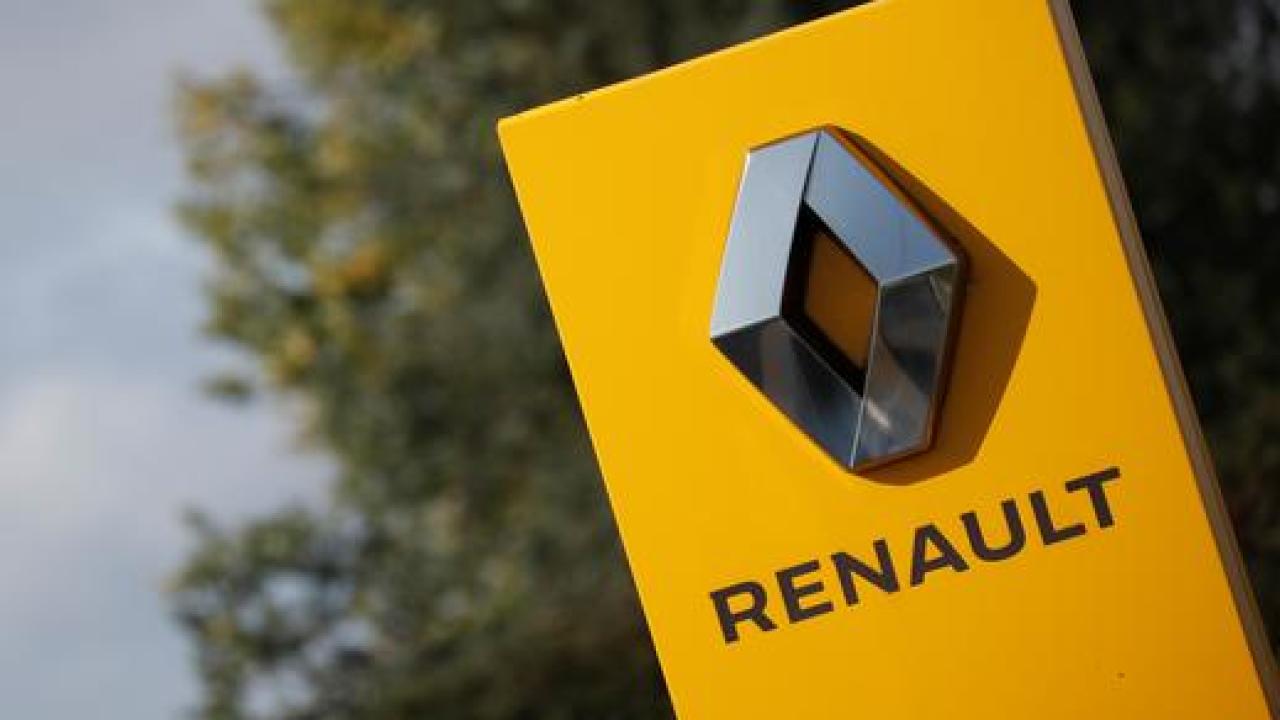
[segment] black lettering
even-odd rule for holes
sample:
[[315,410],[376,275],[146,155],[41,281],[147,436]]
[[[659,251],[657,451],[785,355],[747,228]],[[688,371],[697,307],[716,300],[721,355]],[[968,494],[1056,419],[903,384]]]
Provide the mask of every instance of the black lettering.
[[1100,528],[1107,528],[1114,525],[1114,518],[1105,491],[1104,483],[1120,479],[1120,473],[1118,468],[1112,467],[1105,470],[1069,481],[1065,485],[1067,491],[1073,493],[1082,489],[1087,490]]
[[851,606],[857,604],[859,600],[853,578],[856,575],[887,593],[897,592],[900,588],[899,582],[887,544],[883,538],[875,541],[874,546],[879,566],[878,570],[845,552],[837,552],[830,557],[841,584],[846,604]]
[[[709,593],[713,603],[726,644],[730,644],[739,640],[738,624],[749,620],[763,631],[772,631],[778,627],[765,613],[767,598],[764,588],[758,583],[749,581],[732,585]],[[741,595],[749,596],[751,605],[739,610],[733,610],[730,606],[730,598]]]
[[1058,543],[1084,534],[1087,530],[1083,524],[1077,523],[1061,527],[1056,527],[1050,513],[1043,491],[1033,491],[1029,497],[1042,540],[1046,546]]
[[818,561],[812,560],[777,572],[776,576],[789,620],[794,623],[809,619],[832,611],[834,607],[830,601],[823,601],[807,607],[801,606],[801,599],[822,592],[824,587],[822,582],[818,581],[798,586],[794,582],[801,576],[817,572],[820,567]]
[[[914,536],[911,581],[913,587],[922,584],[926,573],[948,567],[958,572],[963,572],[969,569],[968,564],[936,526],[931,523],[918,528]],[[932,559],[926,559],[930,544],[939,551],[939,556]]]
[[1026,536],[1025,531],[1016,502],[1012,499],[1006,499],[1001,505],[1010,541],[1001,547],[993,548],[989,545],[978,520],[977,513],[970,511],[961,516],[971,548],[977,558],[987,562],[995,562],[1007,559],[1019,553],[1025,545]]

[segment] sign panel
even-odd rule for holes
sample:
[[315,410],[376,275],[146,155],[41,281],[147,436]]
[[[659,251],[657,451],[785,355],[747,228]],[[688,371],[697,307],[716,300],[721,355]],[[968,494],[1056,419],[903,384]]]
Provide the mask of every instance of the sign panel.
[[1268,717],[1274,673],[1065,4],[1043,0],[883,0],[809,25],[503,121],[500,134],[628,555],[677,711],[684,718],[806,717]]

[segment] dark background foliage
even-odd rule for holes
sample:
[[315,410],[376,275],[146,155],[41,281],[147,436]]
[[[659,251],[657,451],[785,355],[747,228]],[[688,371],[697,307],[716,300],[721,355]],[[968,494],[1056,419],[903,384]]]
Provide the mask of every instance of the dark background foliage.
[[[260,376],[212,378],[210,389],[235,402],[261,395],[293,397],[307,408],[305,437],[329,450],[342,467],[326,509],[289,508],[238,528],[193,515],[199,546],[176,578],[171,603],[198,650],[205,717],[654,717],[670,713],[497,149],[493,122],[503,115],[643,72],[852,4],[793,0],[495,0],[265,0],[294,73],[290,80],[268,83],[247,74],[184,82],[178,103],[193,185],[181,214],[220,262],[209,284],[211,334],[241,347],[262,361]],[[1089,0],[1075,3],[1080,25],[1145,236],[1265,614],[1280,629],[1280,530],[1275,479],[1280,460],[1280,356],[1268,342],[1280,327],[1275,278],[1280,270],[1280,246],[1272,238],[1280,206],[1280,35],[1276,0]]]

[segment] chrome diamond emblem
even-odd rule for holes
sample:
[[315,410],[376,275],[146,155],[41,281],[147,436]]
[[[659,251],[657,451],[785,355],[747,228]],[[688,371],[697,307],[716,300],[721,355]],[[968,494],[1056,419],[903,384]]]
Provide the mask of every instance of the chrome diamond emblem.
[[[963,272],[962,258],[938,228],[869,156],[835,129],[820,129],[750,150],[729,230],[711,324],[711,339],[724,355],[776,407],[834,459],[849,469],[861,470],[926,449],[931,442]],[[825,321],[815,317],[810,300],[817,271],[830,278],[825,263],[844,263],[855,271],[822,283],[829,298],[833,287],[836,309]],[[857,276],[866,277],[868,291],[854,292]],[[863,313],[856,306],[864,294],[868,307]],[[863,327],[848,327],[860,317]]]

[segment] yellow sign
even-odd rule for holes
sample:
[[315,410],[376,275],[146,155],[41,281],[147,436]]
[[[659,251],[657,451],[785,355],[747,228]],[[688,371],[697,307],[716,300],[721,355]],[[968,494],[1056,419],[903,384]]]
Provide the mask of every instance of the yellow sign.
[[[503,121],[500,134],[633,571],[677,711],[683,718],[942,717],[1075,718],[1258,718],[1275,705],[1274,672],[1091,87],[1065,2],[1045,0],[882,0],[824,20]],[[838,461],[712,342],[712,316],[745,162],[750,151],[819,128],[833,129],[870,157],[954,242],[965,259],[964,296],[931,448],[864,470]]]

